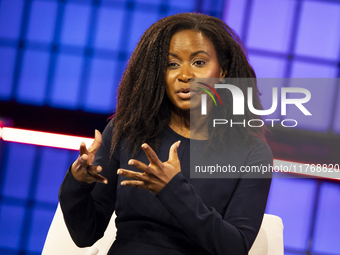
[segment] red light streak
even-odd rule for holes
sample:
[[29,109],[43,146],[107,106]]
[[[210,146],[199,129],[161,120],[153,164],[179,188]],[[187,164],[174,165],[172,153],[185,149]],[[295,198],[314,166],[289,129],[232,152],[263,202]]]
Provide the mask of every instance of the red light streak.
[[[11,142],[15,142],[43,146],[73,150],[79,150],[81,142],[85,142],[86,146],[89,147],[92,143],[94,139],[90,138],[74,136],[59,134],[37,131],[6,127],[0,127],[0,136],[4,141]],[[292,171],[287,172],[304,176],[315,177],[327,178],[340,180],[340,173],[339,169],[328,168],[329,172],[321,172],[313,171],[315,172],[299,171],[306,168],[306,164],[302,163],[286,161],[277,159],[274,159],[273,166],[278,168],[283,165],[288,167],[295,164],[295,172],[291,170]],[[329,173],[333,170],[334,175]],[[279,172],[285,172],[284,170]]]
[[4,127],[0,129],[0,137],[5,141],[22,143],[35,145],[52,147],[66,149],[75,150],[79,150],[81,142],[85,142],[86,146],[89,147],[93,141],[93,138],[89,138],[59,134],[28,130],[15,128]]

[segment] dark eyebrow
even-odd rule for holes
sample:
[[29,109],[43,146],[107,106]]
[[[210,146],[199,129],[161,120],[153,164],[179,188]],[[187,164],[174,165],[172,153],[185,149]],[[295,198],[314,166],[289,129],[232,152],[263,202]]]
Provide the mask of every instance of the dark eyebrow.
[[[194,52],[190,54],[190,57],[192,57],[201,53],[206,55],[210,57],[210,56],[206,51],[200,50],[195,52]],[[179,56],[177,54],[169,52],[169,55],[174,57],[179,58]]]
[[202,53],[210,57],[210,56],[206,51],[200,50],[195,52],[189,55],[191,56],[191,57],[199,54]]

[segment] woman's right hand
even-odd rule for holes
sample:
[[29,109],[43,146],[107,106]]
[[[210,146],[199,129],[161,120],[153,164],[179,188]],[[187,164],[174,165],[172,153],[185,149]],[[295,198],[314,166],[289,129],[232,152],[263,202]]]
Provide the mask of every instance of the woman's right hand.
[[81,143],[79,151],[79,156],[77,160],[72,164],[71,168],[71,172],[75,179],[81,182],[90,184],[94,182],[99,182],[107,184],[108,183],[107,179],[100,175],[99,174],[102,170],[101,166],[93,166],[92,164],[94,160],[96,152],[101,145],[102,139],[101,133],[97,130],[95,130],[95,137],[93,142],[89,148],[87,149],[84,142]]

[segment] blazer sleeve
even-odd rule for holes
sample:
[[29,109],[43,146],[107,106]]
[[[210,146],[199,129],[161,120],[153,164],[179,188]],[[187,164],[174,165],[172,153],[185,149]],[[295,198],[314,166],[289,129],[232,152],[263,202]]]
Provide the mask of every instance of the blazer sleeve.
[[[271,174],[265,178],[252,178],[251,174],[244,174],[238,181],[237,186],[228,205],[224,215],[219,214],[213,207],[207,207],[202,201],[195,191],[194,187],[186,180],[182,173],[178,173],[156,196],[178,222],[182,228],[192,240],[195,243],[208,253],[218,255],[226,254],[233,255],[247,254],[251,247],[255,239],[260,227],[265,209],[271,181]],[[265,165],[272,164],[273,159],[272,154],[268,146],[263,141],[253,149],[248,156],[245,165]],[[224,200],[220,203],[226,203]]]
[[110,159],[110,150],[112,131],[112,127],[109,123],[102,134],[102,143],[95,155],[95,159],[93,165],[98,165],[102,166],[102,170],[101,174],[108,179],[108,184],[96,183],[88,184],[77,181],[73,176],[69,168],[59,191],[59,199],[65,222],[71,236],[76,245],[80,247],[85,247],[90,246],[102,237],[109,222],[114,209],[116,198],[117,176],[116,172],[119,167],[118,157],[116,152]]

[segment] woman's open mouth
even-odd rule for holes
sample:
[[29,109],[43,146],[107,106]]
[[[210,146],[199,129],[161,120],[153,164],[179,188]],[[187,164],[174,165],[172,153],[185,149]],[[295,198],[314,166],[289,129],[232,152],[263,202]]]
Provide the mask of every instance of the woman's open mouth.
[[183,100],[187,100],[193,97],[193,96],[198,92],[189,88],[182,88],[177,91],[176,92],[177,96],[181,99]]

